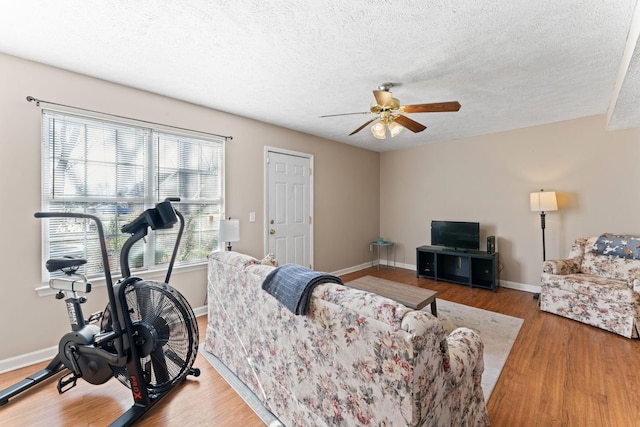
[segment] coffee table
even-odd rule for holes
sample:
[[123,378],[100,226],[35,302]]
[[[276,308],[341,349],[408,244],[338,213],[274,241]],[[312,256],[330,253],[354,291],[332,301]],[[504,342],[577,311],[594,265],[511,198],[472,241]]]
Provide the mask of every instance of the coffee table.
[[371,276],[365,276],[346,283],[345,285],[351,287],[380,295],[394,300],[410,308],[418,310],[423,308],[430,303],[431,307],[431,313],[437,317],[436,297],[439,292],[395,282]]

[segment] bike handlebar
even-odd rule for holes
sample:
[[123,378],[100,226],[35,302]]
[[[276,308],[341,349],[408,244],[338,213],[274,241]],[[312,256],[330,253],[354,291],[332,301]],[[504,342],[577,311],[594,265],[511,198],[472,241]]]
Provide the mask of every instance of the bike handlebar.
[[180,198],[166,198],[164,202],[159,203],[153,208],[148,209],[131,222],[121,227],[121,231],[124,233],[134,234],[141,230],[151,227],[154,230],[171,228],[178,220],[171,204],[172,201],[180,201]]
[[37,212],[33,215],[37,218],[74,218],[89,219],[94,221],[97,228],[101,250],[102,260],[105,278],[107,284],[110,302],[112,303],[116,300],[113,294],[113,284],[109,262],[105,236],[103,228],[102,221],[97,216],[89,214],[69,212]]
[[[124,277],[128,277],[130,273],[128,266],[128,252],[132,245],[146,235],[148,226],[155,230],[172,228],[175,223],[180,219],[181,225],[178,241],[181,236],[184,225],[184,220],[181,214],[173,209],[171,202],[179,202],[181,198],[175,197],[168,197],[162,202],[158,203],[155,207],[146,210],[130,223],[122,227],[121,231],[132,235],[124,245],[121,255],[121,269]],[[101,247],[103,266],[106,280],[110,288],[113,284],[111,275],[104,231],[102,221],[97,216],[85,213],[67,212],[37,212],[33,215],[37,218],[73,218],[88,219],[94,221],[97,227]],[[174,263],[172,258],[171,266]]]
[[129,258],[129,253],[134,244],[147,235],[149,226],[152,230],[166,229],[172,228],[174,224],[180,221],[180,228],[175,242],[174,249],[168,268],[165,283],[168,283],[177,254],[177,250],[181,239],[184,228],[184,218],[180,212],[174,209],[170,202],[175,201],[180,201],[180,198],[175,197],[173,198],[167,198],[162,202],[158,203],[155,207],[146,210],[130,223],[121,227],[121,232],[132,234],[123,245],[120,252],[120,258],[121,272],[124,277],[130,277]]
[[33,217],[40,218],[65,217],[70,218],[78,218],[89,219],[93,220],[97,223],[101,223],[100,219],[94,215],[81,213],[67,212],[36,212]]

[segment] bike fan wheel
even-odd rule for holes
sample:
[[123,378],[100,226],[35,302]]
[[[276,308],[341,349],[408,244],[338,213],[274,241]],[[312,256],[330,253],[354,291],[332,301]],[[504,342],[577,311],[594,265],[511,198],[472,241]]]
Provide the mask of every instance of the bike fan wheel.
[[[148,392],[152,395],[164,392],[182,380],[189,373],[197,355],[198,341],[198,327],[194,313],[184,297],[176,290],[167,284],[153,281],[140,281],[127,285],[124,293],[135,335],[133,342],[137,349]],[[127,387],[131,387],[128,374],[125,367],[111,366],[114,376]],[[106,331],[111,330],[111,312],[109,304],[104,312],[101,330]]]

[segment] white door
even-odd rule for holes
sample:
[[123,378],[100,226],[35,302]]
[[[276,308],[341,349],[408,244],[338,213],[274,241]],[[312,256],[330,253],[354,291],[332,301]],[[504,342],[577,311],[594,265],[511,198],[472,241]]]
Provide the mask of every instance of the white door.
[[266,219],[267,223],[265,228],[266,232],[267,252],[274,253],[280,265],[288,263],[293,263],[312,268],[312,184],[311,180],[312,170],[312,156],[301,153],[297,153],[272,149],[266,149]]

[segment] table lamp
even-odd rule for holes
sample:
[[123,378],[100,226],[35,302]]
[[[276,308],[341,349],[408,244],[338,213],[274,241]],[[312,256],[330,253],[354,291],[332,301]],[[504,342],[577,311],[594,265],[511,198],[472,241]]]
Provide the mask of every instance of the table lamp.
[[240,234],[239,229],[239,219],[230,219],[219,221],[219,241],[227,242],[226,250],[231,252],[232,248],[231,242],[239,241]]

